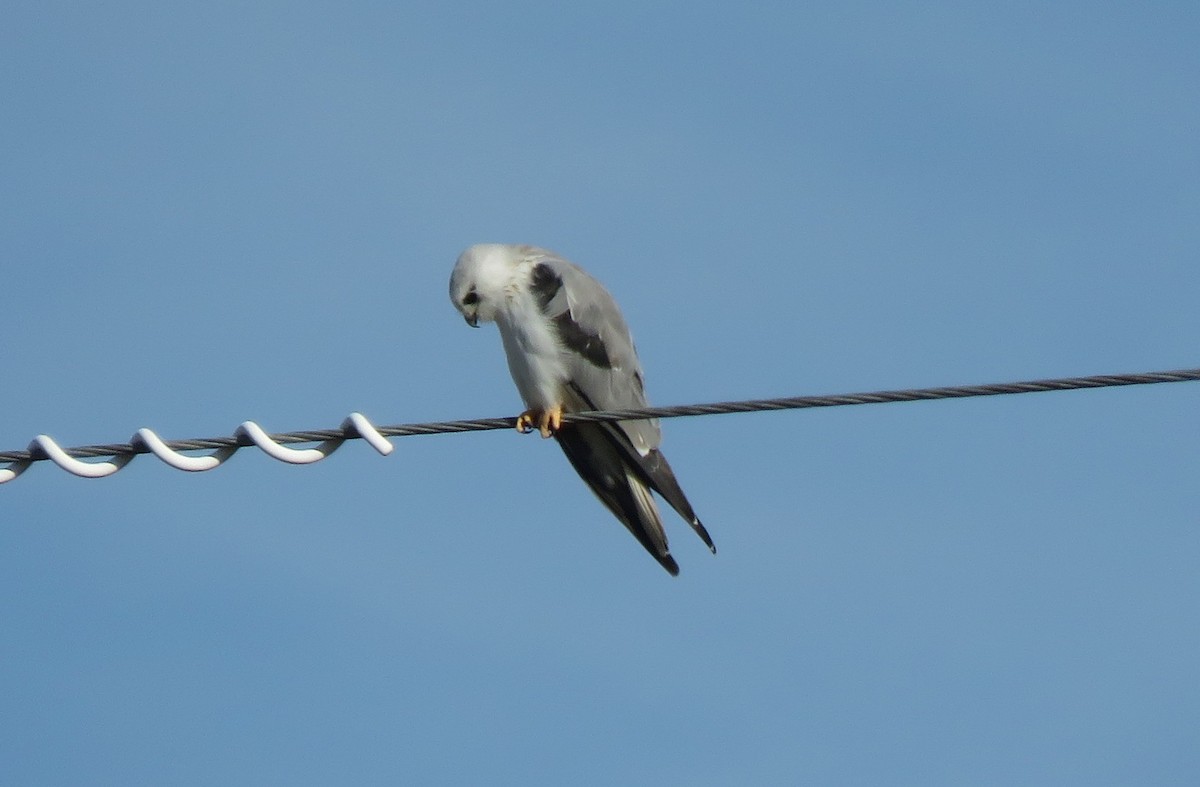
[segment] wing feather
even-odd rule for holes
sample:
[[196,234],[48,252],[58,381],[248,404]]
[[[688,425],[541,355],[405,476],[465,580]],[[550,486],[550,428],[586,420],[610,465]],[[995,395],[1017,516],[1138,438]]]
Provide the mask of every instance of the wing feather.
[[[598,282],[577,266],[545,251],[531,273],[533,286],[544,314],[551,319],[566,353],[565,363],[571,384],[582,392],[591,409],[633,409],[647,406],[641,366],[627,325],[611,294]],[[649,452],[661,444],[661,432],[656,419],[621,422],[618,427],[639,452]]]

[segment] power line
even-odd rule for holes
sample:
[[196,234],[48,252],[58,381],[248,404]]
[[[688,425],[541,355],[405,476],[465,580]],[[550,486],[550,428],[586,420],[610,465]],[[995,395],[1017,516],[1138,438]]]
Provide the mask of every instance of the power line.
[[[375,427],[362,414],[354,413],[339,428],[268,434],[252,421],[243,422],[233,436],[165,441],[148,429],[140,429],[129,443],[96,445],[62,448],[46,435],[39,435],[25,451],[0,451],[0,461],[13,463],[6,469],[0,467],[0,484],[17,476],[33,462],[49,459],[74,474],[96,477],[112,474],[138,454],[152,453],[176,468],[187,470],[208,470],[218,465],[240,448],[256,444],[274,458],[293,463],[309,463],[325,457],[348,439],[364,438],[383,455],[390,452],[393,446],[384,438],[514,428],[517,418],[511,417],[405,424]],[[564,414],[563,422],[599,422],[721,414],[987,396],[1190,381],[1200,380],[1200,368],[1169,371],[1047,379],[982,385],[905,389],[817,396],[805,396]],[[285,448],[288,444],[319,442],[321,446],[300,450]],[[183,455],[180,451],[212,450],[210,455],[202,457]],[[112,462],[85,463],[74,460],[112,456]]]

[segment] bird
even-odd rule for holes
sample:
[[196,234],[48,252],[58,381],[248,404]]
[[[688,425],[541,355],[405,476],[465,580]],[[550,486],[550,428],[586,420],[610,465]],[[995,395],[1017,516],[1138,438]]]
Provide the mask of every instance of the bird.
[[448,289],[455,308],[472,328],[491,321],[497,325],[513,380],[526,408],[517,419],[516,428],[524,434],[536,429],[543,438],[554,438],[573,467],[595,495],[667,572],[676,577],[680,568],[672,555],[652,490],[662,497],[689,525],[715,555],[714,543],[682,490],[660,447],[661,431],[657,419],[610,422],[563,422],[564,412],[647,408],[642,368],[627,324],[610,292],[582,268],[551,251],[532,245],[484,243],[469,247],[457,258]]

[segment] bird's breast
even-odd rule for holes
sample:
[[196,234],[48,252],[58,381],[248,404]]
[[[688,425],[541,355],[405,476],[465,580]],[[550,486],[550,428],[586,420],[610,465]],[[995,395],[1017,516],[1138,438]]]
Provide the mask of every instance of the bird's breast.
[[562,351],[551,323],[538,310],[529,309],[501,314],[497,320],[511,375],[526,406],[532,408],[545,408],[561,404],[561,388],[568,377],[562,358]]

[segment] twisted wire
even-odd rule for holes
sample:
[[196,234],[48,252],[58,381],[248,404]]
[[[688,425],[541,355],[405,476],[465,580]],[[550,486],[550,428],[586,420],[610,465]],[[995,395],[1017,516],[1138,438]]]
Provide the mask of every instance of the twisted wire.
[[[1200,368],[1169,371],[1059,378],[979,385],[890,390],[829,395],[804,396],[563,414],[563,422],[600,422],[722,414],[974,397],[1179,382],[1200,380]],[[495,418],[403,424],[376,427],[379,435],[393,437],[494,430],[516,427],[516,417]],[[164,441],[167,447],[175,451],[239,448],[255,444],[247,435],[240,433],[233,436]],[[115,457],[148,453],[150,449],[145,444],[117,443],[64,448],[65,453],[74,458]],[[356,438],[362,436],[342,428],[288,432],[268,435],[276,443],[289,444]],[[33,462],[49,458],[41,450],[0,451],[0,462]]]

